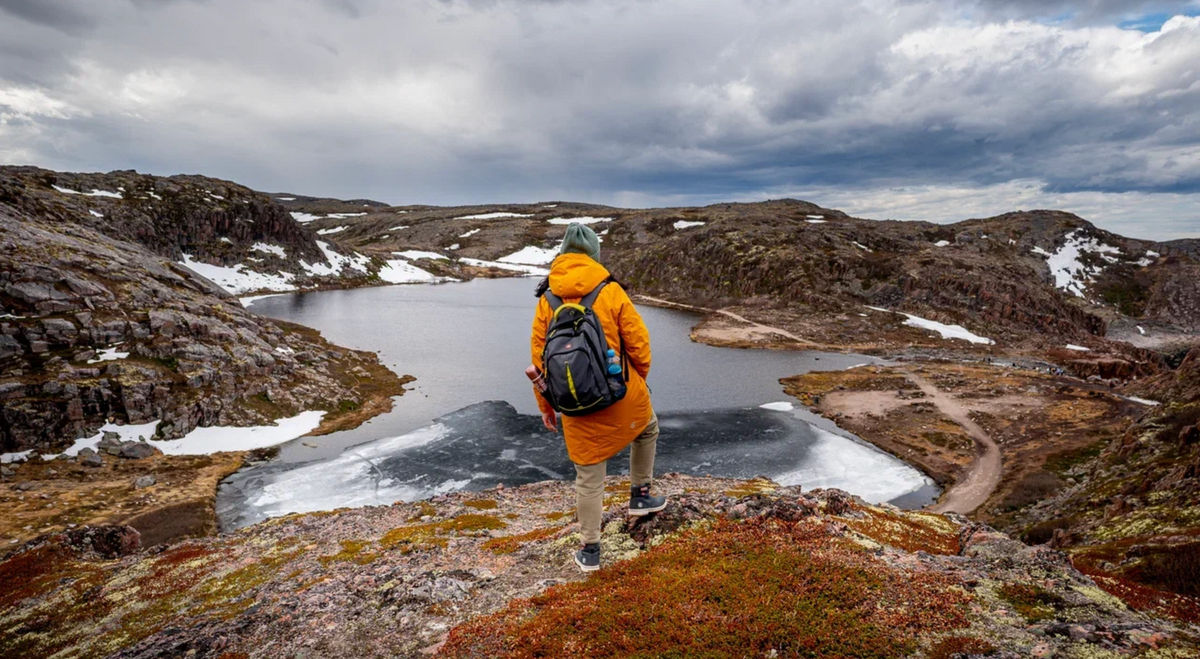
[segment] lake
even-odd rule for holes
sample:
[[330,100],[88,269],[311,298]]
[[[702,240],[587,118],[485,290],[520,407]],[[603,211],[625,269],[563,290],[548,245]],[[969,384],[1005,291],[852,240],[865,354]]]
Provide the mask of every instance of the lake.
[[[559,435],[543,429],[524,369],[530,362],[529,337],[537,279],[517,278],[425,285],[408,285],[291,294],[258,299],[249,308],[256,313],[314,327],[335,344],[378,352],[381,361],[398,373],[416,376],[391,411],[353,430],[289,442],[274,461],[240,471],[222,484],[217,503],[223,529],[234,528],[276,515],[348,506],[387,504],[460,489],[479,489],[575,476]],[[905,507],[919,507],[935,499],[940,490],[919,471],[840,430],[829,421],[788,405],[778,378],[815,370],[838,370],[882,361],[875,357],[849,354],[717,348],[691,342],[688,331],[700,318],[692,313],[638,306],[651,334],[653,362],[648,380],[661,427],[656,472],[674,471],[746,478],[762,474],[782,483],[846,489],[871,501],[889,501]],[[610,473],[626,473],[629,460],[624,453],[610,462]]]

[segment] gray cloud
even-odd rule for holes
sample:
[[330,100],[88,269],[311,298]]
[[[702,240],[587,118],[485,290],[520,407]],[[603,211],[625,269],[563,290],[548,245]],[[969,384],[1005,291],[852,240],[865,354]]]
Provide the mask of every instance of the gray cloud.
[[[683,0],[448,0],[434,4],[337,0],[240,2],[180,0],[113,4],[69,28],[71,18],[37,12],[36,3],[3,3],[0,9],[23,18],[0,27],[0,160],[71,169],[137,168],[158,173],[197,172],[234,179],[264,189],[378,198],[398,202],[458,203],[565,198],[612,203],[686,203],[812,192],[843,200],[850,194],[874,201],[847,208],[918,209],[939,220],[957,197],[941,191],[977,189],[990,201],[1009,191],[1030,208],[1032,189],[1043,199],[1103,208],[1104,195],[1134,195],[1149,208],[1159,199],[1171,232],[1200,218],[1180,198],[1200,200],[1200,86],[1193,62],[1200,60],[1200,19],[1175,19],[1158,34],[1119,30],[1112,24],[1130,14],[1128,3],[1057,3],[1048,10],[1073,18],[1047,22],[1040,3],[729,0],[702,4]],[[886,191],[898,186],[925,194],[929,203],[885,204]],[[1157,11],[1162,3],[1143,3],[1133,11]],[[1195,4],[1176,4],[1173,11],[1193,11]]]

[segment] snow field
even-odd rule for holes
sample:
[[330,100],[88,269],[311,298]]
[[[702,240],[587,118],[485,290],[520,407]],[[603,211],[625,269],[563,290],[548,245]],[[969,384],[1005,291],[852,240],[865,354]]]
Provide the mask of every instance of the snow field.
[[103,197],[119,199],[123,198],[122,193],[95,189],[88,192],[84,192],[73,190],[55,185],[51,185],[55,190],[61,193],[75,195],[79,195],[97,197]]
[[338,233],[344,231],[350,227],[343,225],[334,228],[318,229],[316,233],[323,236]]
[[703,221],[692,221],[680,220],[673,223],[674,229],[679,230],[695,227],[702,226],[707,223]]
[[215,283],[229,293],[235,295],[257,290],[286,291],[296,290],[293,282],[295,274],[282,271],[275,275],[261,273],[246,269],[243,263],[231,267],[221,266],[195,261],[190,254],[183,253],[184,260],[178,263]]
[[614,221],[614,218],[608,217],[581,216],[582,217],[569,218],[559,217],[548,219],[547,222],[552,225],[568,225],[572,223],[577,223],[587,225],[602,222],[609,222]]
[[473,215],[459,216],[452,219],[462,220],[469,219],[494,219],[510,217],[531,217],[533,214],[524,214],[509,212],[490,212],[492,213],[475,214]]
[[559,253],[557,248],[545,248],[534,246],[527,246],[518,251],[498,259],[499,262],[505,263],[529,265],[548,265],[557,257]]

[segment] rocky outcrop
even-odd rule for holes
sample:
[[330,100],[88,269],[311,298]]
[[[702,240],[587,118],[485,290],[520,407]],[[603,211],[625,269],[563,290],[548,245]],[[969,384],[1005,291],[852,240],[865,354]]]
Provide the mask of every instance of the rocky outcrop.
[[[673,498],[668,510],[647,518],[627,519],[618,500],[605,515],[601,573],[585,582],[569,559],[579,540],[572,517],[573,487],[563,481],[445,496],[415,503],[287,517],[221,537],[189,541],[108,562],[68,549],[62,535],[38,539],[10,552],[0,564],[1,655],[48,655],[57,652],[122,656],[416,656],[437,651],[452,656],[498,656],[518,651],[543,656],[630,654],[674,650],[686,655],[737,647],[739,653],[792,655],[797,642],[815,653],[944,656],[966,651],[1014,656],[1194,650],[1194,638],[1170,620],[1133,613],[1073,568],[1057,550],[1023,545],[989,528],[960,519],[867,505],[837,490],[803,492],[761,480],[737,481],[670,475],[656,485]],[[605,633],[615,624],[627,634]],[[613,479],[613,492],[628,485]]]
[[0,200],[16,218],[37,218],[56,226],[77,223],[115,240],[129,242],[176,263],[186,261],[238,269],[240,275],[216,282],[230,292],[242,294],[258,291],[325,286],[347,287],[375,283],[379,263],[340,249],[335,243],[318,244],[320,237],[297,222],[286,210],[268,196],[231,182],[200,176],[157,177],[130,171],[82,174],[53,172],[32,167],[0,167]]
[[26,197],[24,203],[0,202],[0,235],[6,248],[0,254],[0,428],[0,452],[36,448],[50,453],[110,420],[137,424],[159,419],[162,437],[177,437],[199,425],[263,423],[307,409],[337,410],[338,400],[361,397],[342,385],[352,371],[381,370],[381,382],[398,382],[369,354],[334,349],[311,331],[293,328],[250,314],[209,281],[138,243],[117,239],[90,226],[53,213],[30,214],[28,206],[37,202]]

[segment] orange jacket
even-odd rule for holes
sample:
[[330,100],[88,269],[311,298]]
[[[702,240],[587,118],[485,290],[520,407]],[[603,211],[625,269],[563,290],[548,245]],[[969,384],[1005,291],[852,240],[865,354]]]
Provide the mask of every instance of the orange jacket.
[[[651,364],[651,352],[649,334],[639,314],[625,291],[618,284],[610,283],[601,292],[593,304],[593,310],[604,329],[606,340],[610,347],[618,350],[623,340],[630,370],[626,396],[608,408],[582,416],[560,416],[569,458],[576,464],[587,465],[599,463],[618,453],[642,432],[652,419],[653,413],[649,391],[645,383]],[[570,253],[559,255],[552,263],[549,278],[550,290],[566,302],[577,302],[609,276],[609,271],[585,254]],[[547,331],[553,312],[543,296],[538,303],[532,326],[531,355],[533,363],[540,364]],[[553,411],[548,402],[535,389],[534,394],[542,413]]]

